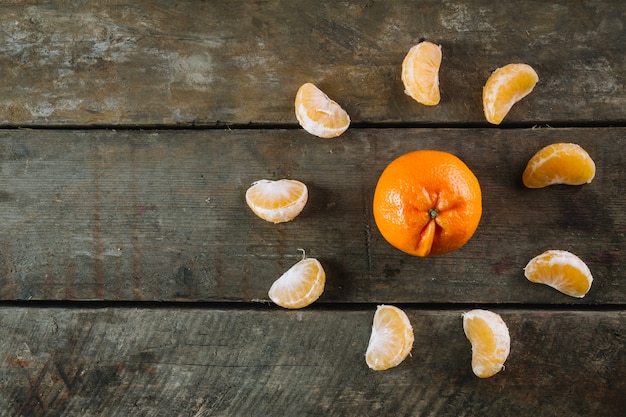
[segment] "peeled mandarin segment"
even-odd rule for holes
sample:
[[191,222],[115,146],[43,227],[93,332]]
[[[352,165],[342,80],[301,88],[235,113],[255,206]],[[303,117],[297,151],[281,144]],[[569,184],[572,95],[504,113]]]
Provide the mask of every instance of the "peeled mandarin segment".
[[380,305],[375,312],[371,334],[366,353],[366,362],[369,367],[374,370],[385,370],[397,366],[409,355],[413,345],[414,337],[413,330],[409,320],[405,312],[395,306],[385,305]]
[[510,352],[510,337],[508,329],[505,323],[499,315],[493,312],[485,310],[475,309],[463,314],[463,326],[465,334],[472,346],[472,369],[475,375],[481,378],[487,378],[496,374],[502,370]]
[[386,241],[399,250],[414,256],[432,256],[445,254],[460,248],[472,237],[478,226],[482,212],[482,199],[480,185],[475,175],[458,157],[446,152],[430,150],[421,150],[408,153],[397,158],[388,165],[380,176],[374,193],[373,204],[373,212],[376,225]]
[[339,136],[347,130],[350,123],[350,119],[347,113],[341,106],[331,99],[317,87],[311,83],[305,83],[299,89],[296,95],[295,104],[295,112],[297,119],[302,127],[309,133],[322,138],[331,138]]
[[402,68],[402,79],[405,89],[405,93],[420,103],[425,105],[432,106],[437,105],[440,101],[439,78],[439,71],[442,59],[441,47],[430,42],[423,41],[412,47],[407,54],[403,61]]
[[305,184],[299,181],[293,180],[283,179],[275,181],[263,179],[255,182],[246,192],[246,201],[248,205],[255,214],[264,220],[275,223],[286,222],[294,219],[302,211],[306,204],[308,197],[308,190]]
[[549,250],[530,260],[524,269],[525,276],[531,282],[544,284],[552,287],[565,294],[573,297],[582,298],[587,294],[591,287],[593,280],[591,273],[587,265],[577,256],[567,251],[559,250]]
[[415,251],[416,255],[424,257],[429,255],[432,249],[433,244],[435,237],[437,224],[434,220],[430,220],[426,226],[422,229],[422,233],[419,240]]
[[512,106],[530,93],[538,81],[538,75],[532,67],[526,64],[509,64],[494,71],[488,79],[483,89],[483,109],[487,122],[497,125],[501,123],[512,107]]
[[314,258],[305,258],[294,265],[273,283],[268,293],[271,300],[276,304],[282,307],[290,309],[297,309],[305,307],[316,301],[322,294],[324,290],[326,277],[325,272],[320,262]]
[[579,185],[590,183],[595,176],[596,167],[594,162],[587,152],[583,148],[576,144],[570,143],[556,143],[547,146],[538,151],[529,161],[522,175],[522,179],[525,186],[529,188],[542,188],[554,184]]

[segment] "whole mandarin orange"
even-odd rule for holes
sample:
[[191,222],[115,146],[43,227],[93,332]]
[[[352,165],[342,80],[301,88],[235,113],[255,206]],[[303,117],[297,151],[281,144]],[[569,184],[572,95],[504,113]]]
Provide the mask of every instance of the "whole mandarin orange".
[[415,256],[429,256],[445,254],[460,248],[471,238],[478,226],[482,212],[482,199],[480,186],[477,178],[464,162],[454,155],[446,152],[433,150],[418,150],[398,157],[387,166],[379,178],[374,194],[373,205],[374,218],[379,231],[390,244],[400,250]]

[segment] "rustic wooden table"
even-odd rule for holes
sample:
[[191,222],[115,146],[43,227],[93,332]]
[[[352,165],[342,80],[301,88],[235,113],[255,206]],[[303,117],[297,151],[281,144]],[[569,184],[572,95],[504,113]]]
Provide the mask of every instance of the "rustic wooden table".
[[[535,2],[471,0],[450,1],[179,1],[12,1],[0,4],[0,416],[32,416],[612,416],[626,416],[626,213],[626,4],[620,0]],[[393,158],[407,151],[428,148],[446,150],[461,156],[482,182],[484,213],[476,235],[461,251],[425,260],[405,255],[385,243],[372,220],[371,200],[378,175]],[[557,141],[577,142],[590,152],[599,169],[591,185],[528,190],[520,182],[527,160],[542,146]],[[475,307],[498,311],[509,325],[512,341],[506,370],[487,380],[475,378],[470,367],[471,348],[462,331],[461,313]],[[416,331],[412,355],[397,368],[381,372],[370,371],[364,361],[374,309],[383,302],[405,309]],[[586,298],[574,299],[524,279],[523,268],[531,257],[551,248],[573,251],[588,264],[596,280]],[[245,205],[244,191],[257,178],[296,178],[310,185],[310,202],[295,222],[276,225],[259,220]],[[494,68],[513,62],[529,63],[541,78],[532,94],[516,105],[499,128],[486,123],[481,110],[481,87]],[[327,272],[327,288],[318,302],[304,310],[286,311],[271,304],[266,293],[272,282],[301,257],[299,247],[321,260]],[[347,110],[354,123],[342,137],[326,141],[307,134],[296,123],[292,104],[298,86],[313,81]],[[399,67],[410,46],[425,38],[442,45],[441,102],[437,107],[422,107],[403,93]]]

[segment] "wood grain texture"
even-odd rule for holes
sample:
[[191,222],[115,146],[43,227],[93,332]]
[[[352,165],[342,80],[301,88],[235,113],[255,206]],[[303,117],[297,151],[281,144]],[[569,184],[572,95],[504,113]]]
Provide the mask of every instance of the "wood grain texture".
[[[0,243],[0,290],[4,300],[93,300],[268,301],[267,292],[272,282],[301,257],[300,247],[323,263],[329,279],[321,303],[366,302],[576,304],[620,304],[626,302],[624,237],[626,232],[624,181],[626,177],[625,128],[595,129],[351,129],[339,141],[317,139],[300,130],[106,131],[0,130]],[[484,212],[477,232],[467,245],[452,254],[426,259],[408,256],[387,244],[377,230],[371,212],[371,201],[378,176],[392,159],[408,151],[427,148],[445,150],[460,156],[476,174],[482,186]],[[520,176],[529,158],[545,144],[572,141],[585,147],[597,164],[597,176],[588,186],[554,186],[538,190],[524,189]],[[522,269],[531,258],[547,249],[564,249],[579,255],[589,266],[595,278],[590,293],[582,300],[567,297],[547,287],[527,282]],[[245,204],[244,192],[254,180],[284,178],[300,179],[310,187],[310,199],[302,214],[292,222],[275,225],[257,218]]]
[[[484,123],[481,101],[482,86],[493,69],[512,62],[526,62],[536,69],[541,80],[534,92],[511,110],[504,123],[542,124],[547,123],[624,123],[626,103],[626,8],[622,0],[582,1],[533,2],[473,0],[458,2],[433,0],[384,2],[374,1],[335,2],[311,0],[255,1],[245,2],[193,0],[174,4],[167,0],[37,2],[14,0],[0,6],[0,126],[166,125],[295,124],[293,101],[297,88],[305,82],[314,82],[346,108],[355,123],[410,122],[429,124]],[[425,38],[442,45],[441,104],[433,108],[422,107],[403,93],[399,67],[410,46]]]
[[[298,0],[246,1],[9,1],[0,6],[0,417],[301,416],[626,416],[626,265],[626,127],[626,6],[622,0],[532,2],[472,0],[332,1]],[[477,175],[482,186],[484,214],[475,236],[459,252],[422,260],[400,253],[385,242],[374,224],[370,205],[378,176],[392,159],[414,149],[439,149],[459,155]],[[596,179],[589,185],[528,190],[520,182],[527,160],[542,147],[558,141],[582,144],[597,164]],[[505,371],[481,381],[470,370],[471,348],[463,333],[461,312],[479,305],[500,313],[510,328],[512,344]],[[406,310],[416,334],[412,355],[397,368],[382,372],[369,371],[364,359],[375,306],[390,302]],[[501,130],[486,125],[481,108],[482,86],[493,69],[512,62],[528,62],[541,78],[535,90],[511,110]],[[571,250],[587,263],[595,278],[589,295],[577,300],[526,280],[522,269],[529,259],[547,249]],[[309,185],[310,199],[302,214],[292,222],[274,225],[257,218],[246,206],[244,192],[254,180],[296,178]],[[291,312],[270,304],[267,294],[270,284],[301,257],[301,248],[321,261],[327,273],[327,287],[319,301],[307,309]],[[320,140],[297,128],[293,102],[298,86],[313,81],[348,111],[354,125],[337,140]],[[419,105],[403,93],[399,66],[410,47],[424,38],[442,45],[441,104],[433,108]]]
[[369,339],[373,310],[347,311],[326,310],[285,311],[274,309],[104,309],[0,308],[0,326],[4,334],[0,347],[0,399],[2,416],[142,416],[319,416],[323,415],[466,416],[478,415],[523,416],[539,411],[544,415],[616,417],[626,410],[625,383],[626,316],[624,312],[499,311],[511,332],[511,352],[504,371],[484,381],[474,376],[470,367],[471,348],[462,331],[461,310],[441,311],[405,309],[414,328],[415,341],[411,356],[396,368],[386,371],[371,371],[365,363],[364,354]]

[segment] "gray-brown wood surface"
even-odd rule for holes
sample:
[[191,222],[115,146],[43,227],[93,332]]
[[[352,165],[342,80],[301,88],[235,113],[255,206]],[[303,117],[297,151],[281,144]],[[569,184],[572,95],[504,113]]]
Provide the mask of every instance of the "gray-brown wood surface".
[[[536,2],[469,0],[455,1],[199,1],[11,1],[0,5],[0,416],[478,416],[621,416],[626,414],[626,299],[624,249],[626,230],[626,5],[621,0]],[[483,191],[483,216],[476,234],[460,251],[427,260],[406,255],[387,245],[373,222],[371,202],[377,177],[393,158],[414,149],[439,149],[459,155],[477,175]],[[597,164],[596,178],[588,185],[525,189],[520,176],[528,160],[540,147],[555,142],[576,142],[585,148]],[[471,348],[463,333],[461,313],[477,306],[501,313],[511,332],[511,352],[504,371],[484,381],[474,376],[470,367]],[[398,305],[407,312],[416,334],[412,355],[395,369],[371,372],[364,361],[374,310],[381,303]],[[482,114],[481,89],[493,69],[512,62],[530,63],[540,75],[536,89],[512,109],[500,129],[487,124]],[[566,249],[581,256],[595,278],[589,294],[580,300],[524,279],[523,266],[546,249]],[[294,222],[275,225],[259,219],[246,207],[244,192],[255,179],[295,178],[309,185],[309,203]],[[266,293],[271,283],[302,256],[302,250],[322,261],[328,279],[323,297],[305,310],[287,311],[271,304]],[[297,87],[313,81],[348,111],[354,124],[343,136],[332,140],[315,138],[298,127],[292,106]],[[399,69],[408,49],[423,38],[442,45],[441,104],[423,107],[404,94]]]
[[[0,180],[4,225],[0,231],[2,295],[4,299],[36,300],[93,299],[119,300],[264,301],[270,284],[302,256],[300,249],[320,260],[328,273],[327,289],[320,302],[345,303],[411,302],[434,303],[619,304],[626,302],[626,289],[621,283],[625,273],[624,246],[626,196],[622,192],[626,170],[626,153],[626,128],[555,129],[354,129],[335,141],[314,138],[302,130],[187,130],[136,132],[43,130],[0,131]],[[468,244],[452,254],[427,259],[407,256],[385,242],[373,221],[371,202],[377,178],[390,160],[411,150],[432,148],[449,151],[463,159],[479,178],[483,196],[483,214],[478,230]],[[529,158],[545,144],[575,140],[597,161],[597,178],[585,186],[554,186],[537,190],[524,188],[520,177]],[[587,262],[596,279],[589,294],[582,301],[527,282],[522,269],[531,258],[548,249],[567,249]],[[274,225],[255,216],[245,203],[245,192],[252,182],[264,178],[276,179],[286,177],[301,180],[309,186],[309,200],[303,212],[292,222]]]
[[[297,88],[307,80],[316,83],[345,108],[356,122],[482,123],[481,92],[491,71],[510,62],[524,62],[534,66],[541,80],[531,98],[520,103],[505,121],[512,123],[591,123],[626,120],[626,60],[624,56],[626,10],[622,1],[562,1],[546,3],[478,0],[454,2],[441,0],[325,2],[312,1],[183,1],[173,4],[168,0],[39,2],[16,0],[0,5],[0,66],[3,81],[0,87],[0,123],[7,125],[188,125],[294,123],[293,102]],[[410,46],[425,38],[442,45],[441,104],[433,108],[420,106],[403,93],[399,67]]]
[[461,310],[440,311],[405,308],[415,331],[415,344],[410,357],[398,367],[388,371],[373,372],[366,366],[364,355],[368,340],[373,312],[324,309],[279,312],[263,309],[191,309],[133,308],[75,309],[14,307],[0,309],[0,328],[9,334],[2,339],[7,352],[0,365],[4,415],[48,416],[53,415],[99,416],[106,415],[143,416],[286,416],[407,415],[460,416],[493,415],[512,417],[531,415],[619,416],[626,406],[624,370],[626,366],[622,349],[626,342],[626,316],[625,312],[576,312],[536,310],[496,310],[507,322],[512,337],[510,357],[505,369],[496,377],[480,380],[471,372],[471,346],[463,334]]

